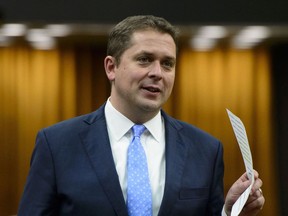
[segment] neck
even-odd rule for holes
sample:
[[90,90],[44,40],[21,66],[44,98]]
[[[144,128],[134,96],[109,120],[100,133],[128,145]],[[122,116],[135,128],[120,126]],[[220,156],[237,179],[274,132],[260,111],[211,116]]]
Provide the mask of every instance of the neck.
[[110,96],[110,101],[112,105],[115,109],[126,117],[134,123],[137,124],[143,124],[153,118],[159,113],[160,109],[154,110],[153,111],[145,110],[144,108],[138,107],[125,107],[125,105],[120,103],[120,104],[115,103],[111,97]]

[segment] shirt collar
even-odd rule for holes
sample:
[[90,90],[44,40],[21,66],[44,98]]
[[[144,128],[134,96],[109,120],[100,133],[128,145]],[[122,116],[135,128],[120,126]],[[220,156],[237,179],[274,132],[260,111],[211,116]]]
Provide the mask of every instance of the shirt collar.
[[108,99],[106,104],[105,107],[105,115],[107,123],[107,126],[110,134],[117,140],[121,139],[131,128],[134,124],[134,123],[117,110],[114,108],[109,99]]
[[163,128],[163,119],[162,121],[160,110],[155,117],[145,123],[144,124],[144,125],[151,134],[156,140],[158,142],[160,142],[161,138],[161,136]]
[[[117,140],[121,139],[131,128],[135,123],[134,123],[129,119],[117,110],[114,108],[109,99],[108,99],[106,104],[105,107],[105,115],[109,132]],[[158,142],[160,142],[163,128],[163,119],[161,116],[161,112],[159,111],[155,117],[145,123],[144,124],[144,125],[151,134],[156,140]]]

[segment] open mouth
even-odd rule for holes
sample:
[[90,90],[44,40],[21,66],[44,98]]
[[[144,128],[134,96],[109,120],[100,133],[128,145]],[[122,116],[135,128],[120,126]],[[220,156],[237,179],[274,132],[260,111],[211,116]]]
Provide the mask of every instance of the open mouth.
[[143,87],[143,89],[147,91],[152,93],[156,93],[160,92],[160,89],[156,87],[152,87],[151,86],[147,87]]
[[144,89],[150,92],[156,93],[154,92],[160,92],[160,89],[159,88],[149,87],[145,87]]

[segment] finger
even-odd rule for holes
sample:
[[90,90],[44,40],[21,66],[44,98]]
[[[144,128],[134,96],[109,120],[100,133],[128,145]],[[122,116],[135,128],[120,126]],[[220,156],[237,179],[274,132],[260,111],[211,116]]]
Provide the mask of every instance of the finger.
[[255,191],[255,192],[251,195],[255,197],[259,197],[263,196],[263,192],[261,188],[259,188],[259,189]]
[[261,179],[259,178],[257,178],[254,182],[252,189],[250,194],[253,195],[256,191],[256,193],[259,192],[257,193],[261,192],[258,190],[262,187],[263,183]]
[[239,179],[243,182],[250,180],[249,179],[246,172],[244,173],[243,173],[241,177]]
[[[246,171],[243,175],[242,173],[242,176],[240,178],[242,182],[250,180],[249,179]],[[256,170],[252,170],[254,171],[254,179],[255,179],[259,178],[259,174]]]
[[255,200],[259,199],[259,198],[264,196],[262,194],[258,189],[254,194],[249,196],[246,202],[246,206],[247,205],[251,203],[256,201]]
[[255,169],[254,171],[254,175],[255,179],[258,178],[259,178],[259,174]]
[[259,198],[253,200],[252,202],[246,203],[242,211],[244,213],[249,213],[256,212],[254,213],[261,211],[263,207],[265,202],[265,199],[262,195],[261,197],[257,197]]

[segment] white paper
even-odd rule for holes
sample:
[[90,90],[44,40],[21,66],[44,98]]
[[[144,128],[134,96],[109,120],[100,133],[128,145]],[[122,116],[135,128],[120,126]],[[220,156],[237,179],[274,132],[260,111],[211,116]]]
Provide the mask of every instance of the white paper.
[[243,208],[248,198],[252,188],[254,181],[254,175],[253,164],[252,155],[250,149],[246,131],[244,125],[240,119],[230,111],[226,108],[233,130],[240,148],[241,152],[244,162],[247,175],[251,183],[249,187],[244,191],[235,203],[232,208],[231,216],[238,216]]

